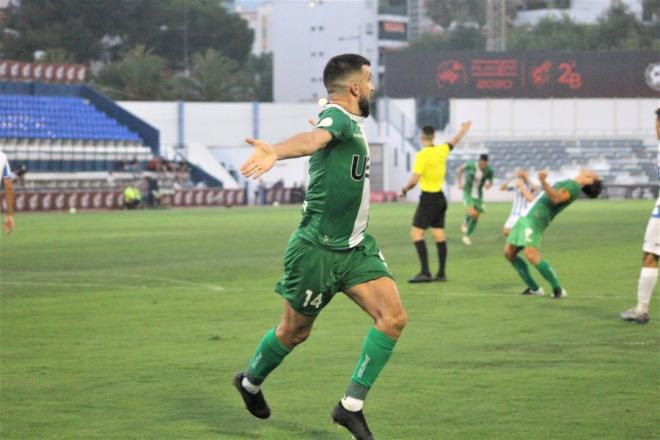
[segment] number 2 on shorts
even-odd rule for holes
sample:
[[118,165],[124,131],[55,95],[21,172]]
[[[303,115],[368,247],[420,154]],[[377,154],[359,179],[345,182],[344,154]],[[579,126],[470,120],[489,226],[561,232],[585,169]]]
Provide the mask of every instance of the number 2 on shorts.
[[305,295],[306,293],[306,298],[303,307],[307,307],[309,305],[313,306],[317,309],[321,306],[323,297],[323,293],[319,293],[312,301],[311,298],[313,296],[313,292],[310,290],[306,290]]

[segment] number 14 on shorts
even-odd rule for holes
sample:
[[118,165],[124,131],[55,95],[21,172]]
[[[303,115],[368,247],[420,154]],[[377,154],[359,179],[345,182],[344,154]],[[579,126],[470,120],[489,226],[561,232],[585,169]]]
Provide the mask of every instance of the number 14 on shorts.
[[313,306],[317,309],[322,305],[323,297],[323,293],[320,293],[314,297],[314,299],[311,298],[314,296],[314,292],[308,289],[305,293],[306,294],[306,298],[303,304],[303,307]]

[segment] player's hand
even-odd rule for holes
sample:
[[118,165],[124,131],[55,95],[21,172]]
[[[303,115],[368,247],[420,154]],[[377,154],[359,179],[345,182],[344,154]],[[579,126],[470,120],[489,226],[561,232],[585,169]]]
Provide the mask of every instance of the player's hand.
[[545,170],[540,170],[538,174],[539,180],[544,181],[548,177],[549,173],[547,169]]
[[472,121],[466,121],[461,123],[460,130],[461,131],[464,133],[468,131],[471,127],[472,123]]
[[316,126],[318,123],[317,119],[313,118],[310,118],[308,121],[308,122],[312,127],[316,127]]
[[407,192],[403,189],[402,189],[399,194],[398,197],[401,199],[405,199],[406,197]]
[[6,215],[4,219],[3,224],[3,228],[6,234],[11,234],[15,227],[15,223],[13,217],[14,216]]
[[267,142],[251,138],[246,138],[247,143],[255,147],[253,153],[240,168],[241,173],[246,177],[258,178],[272,168],[277,160],[277,154],[271,145]]

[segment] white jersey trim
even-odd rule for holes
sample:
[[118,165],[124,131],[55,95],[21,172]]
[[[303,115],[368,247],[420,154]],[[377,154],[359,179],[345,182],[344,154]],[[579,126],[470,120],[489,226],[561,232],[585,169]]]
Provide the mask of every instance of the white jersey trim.
[[352,232],[348,243],[350,248],[357,246],[364,238],[364,234],[368,224],[370,197],[369,156],[369,145],[361,121],[358,126],[365,142],[367,153],[367,162],[365,166],[365,174],[363,180],[363,185],[362,196],[359,209],[357,214]]

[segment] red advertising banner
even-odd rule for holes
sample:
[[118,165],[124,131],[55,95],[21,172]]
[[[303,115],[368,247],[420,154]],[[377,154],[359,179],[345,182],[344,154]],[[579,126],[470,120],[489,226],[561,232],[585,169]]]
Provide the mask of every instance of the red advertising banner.
[[85,81],[86,75],[86,69],[85,65],[73,64],[31,63],[16,61],[0,60],[0,80],[29,81],[57,82],[62,83],[81,83]]
[[[15,193],[15,212],[26,212],[61,211],[92,209],[97,210],[124,209],[123,196],[122,191],[101,190],[99,191],[23,191]],[[241,206],[247,204],[246,190],[228,190],[209,188],[207,189],[193,189],[174,191],[169,197],[168,205],[176,207],[204,207]],[[302,203],[304,195],[299,188],[281,188],[266,191],[264,203],[269,205],[275,202],[283,204]],[[398,201],[396,192],[386,191],[377,191],[371,193],[370,201],[374,203]],[[6,210],[4,194],[0,193],[0,205]]]
[[[15,197],[15,212],[31,212],[86,209],[107,210],[124,208],[122,191],[32,191],[16,192]],[[224,206],[245,205],[245,190],[198,189],[175,191],[171,198],[171,205],[178,207]],[[4,194],[0,194],[0,203],[6,209]]]

